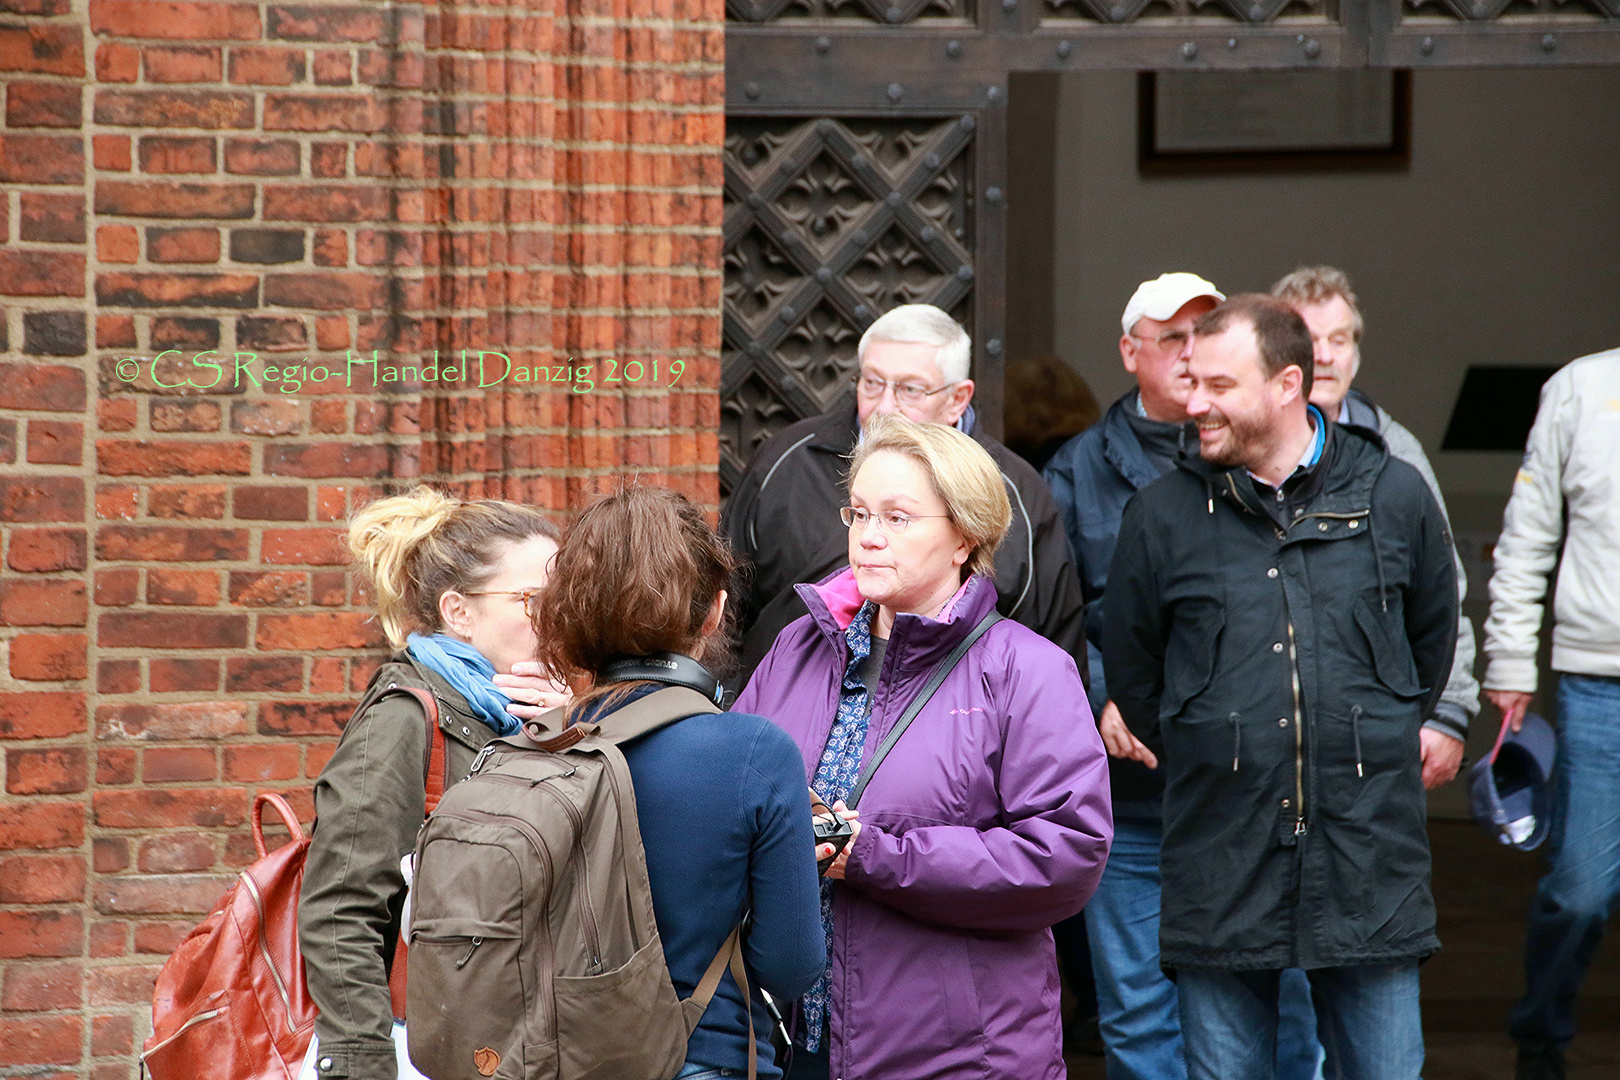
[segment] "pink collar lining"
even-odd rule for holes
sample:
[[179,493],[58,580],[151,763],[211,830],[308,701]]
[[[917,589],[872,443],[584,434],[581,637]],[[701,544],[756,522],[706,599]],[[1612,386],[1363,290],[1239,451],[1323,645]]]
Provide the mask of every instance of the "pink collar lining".
[[[837,626],[846,631],[865,601],[859,592],[852,568],[847,568],[833,578],[815,587]],[[956,608],[967,592],[973,578],[971,574],[944,606],[939,615],[931,620],[946,624],[952,620]]]

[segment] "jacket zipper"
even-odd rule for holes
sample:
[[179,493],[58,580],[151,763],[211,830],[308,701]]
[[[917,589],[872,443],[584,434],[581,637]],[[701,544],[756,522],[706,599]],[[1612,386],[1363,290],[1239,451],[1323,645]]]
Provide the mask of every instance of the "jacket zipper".
[[1303,730],[1300,680],[1298,670],[1295,630],[1290,618],[1288,623],[1289,651],[1294,709],[1295,753],[1296,822],[1295,835],[1302,836],[1307,832],[1306,809],[1303,793]]
[[601,967],[601,951],[589,884],[588,863],[584,856],[582,835],[584,822],[577,808],[553,788],[543,786],[547,781],[573,775],[576,770],[571,767],[567,771],[531,781],[502,774],[493,774],[478,777],[478,782],[491,782],[536,789],[552,797],[560,804],[571,823],[574,831],[575,847],[580,853],[577,890],[583,915],[585,937],[594,967]]
[[[515,829],[525,836],[540,857],[545,873],[547,886],[554,878],[554,870],[550,854],[538,832],[521,819],[472,809],[437,810],[439,816],[497,824]],[[543,911],[537,920],[543,946],[538,950],[538,991],[543,994],[552,988],[554,969],[554,954],[545,913]],[[548,1040],[556,1039],[556,1008],[554,997],[544,1015],[543,1033]]]
[[460,942],[469,942],[469,948],[457,961],[454,967],[458,970],[463,969],[486,939],[481,936],[456,935],[444,936],[435,936],[421,935],[416,938],[417,942],[428,944],[450,944]]
[[143,1051],[139,1056],[143,1064],[151,1055],[155,1054],[173,1042],[191,1028],[199,1024],[215,1018],[228,1010],[229,1006],[225,1005],[212,1009],[197,1013],[190,1017],[175,1031],[169,1036],[149,1049]]

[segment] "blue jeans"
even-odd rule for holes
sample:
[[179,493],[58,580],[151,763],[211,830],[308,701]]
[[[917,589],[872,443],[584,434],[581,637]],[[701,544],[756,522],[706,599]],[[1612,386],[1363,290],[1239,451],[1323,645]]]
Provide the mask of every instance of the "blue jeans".
[[720,1068],[714,1068],[695,1062],[687,1062],[676,1076],[675,1080],[721,1080],[725,1078],[742,1077],[747,1075],[745,1070],[739,1070]]
[[[1424,1060],[1416,960],[1396,964],[1316,969],[1307,973],[1324,1053],[1324,1075],[1331,1080],[1418,1080]],[[1271,1080],[1276,1072],[1281,971],[1228,971],[1183,969],[1177,978],[1189,1078],[1193,1080]]]
[[1578,989],[1620,895],[1620,678],[1561,674],[1558,689],[1558,754],[1553,777],[1553,802],[1548,851],[1552,869],[1541,879],[1529,917],[1525,954],[1526,992],[1510,1016],[1508,1032],[1522,1047],[1564,1049],[1575,1034],[1574,1004]]
[[[1160,850],[1163,830],[1159,821],[1123,818],[1116,820],[1114,838],[1102,879],[1085,912],[1097,992],[1100,1031],[1106,1048],[1106,1070],[1109,1080],[1183,1080],[1189,1073],[1184,1059],[1177,987],[1159,968]],[[1276,1076],[1282,1080],[1314,1080],[1320,1076],[1321,1053],[1317,1040],[1309,985],[1300,971],[1284,972],[1278,1006],[1280,1017],[1276,1038]]]

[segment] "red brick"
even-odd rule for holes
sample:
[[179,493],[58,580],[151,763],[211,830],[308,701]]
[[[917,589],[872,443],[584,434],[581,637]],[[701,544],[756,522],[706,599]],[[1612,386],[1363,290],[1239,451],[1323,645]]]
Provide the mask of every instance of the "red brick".
[[314,55],[313,77],[316,84],[323,86],[349,86],[353,84],[353,55],[347,51],[333,50],[317,50]]
[[87,783],[87,767],[86,750],[75,747],[9,749],[6,753],[6,791],[18,795],[82,793]]
[[230,693],[300,691],[304,684],[303,660],[295,656],[246,656],[227,659],[226,691]]
[[28,422],[28,462],[38,464],[79,465],[82,459],[83,425],[76,422],[37,420]]
[[128,868],[130,864],[129,843],[127,839],[122,837],[99,837],[92,840],[92,865],[95,872],[99,874],[115,873]]
[[104,647],[149,647],[155,642],[161,642],[164,647],[178,649],[207,648],[240,648],[246,645],[247,621],[245,616],[195,613],[118,612],[100,615],[97,640]]
[[237,518],[247,520],[303,521],[309,518],[309,494],[307,488],[297,487],[239,486],[232,491],[233,512]]
[[[208,869],[216,863],[218,855],[211,838],[203,833],[183,832],[145,838],[141,841],[137,858],[137,864],[141,872],[151,874],[173,874]],[[149,751],[147,756],[149,762],[153,751]]]
[[83,1035],[82,1017],[74,1016],[48,1016],[17,1020],[0,1017],[0,1066],[63,1064],[73,1064],[80,1060]]
[[336,607],[345,605],[348,597],[346,575],[341,571],[323,571],[312,574],[312,598],[315,605]]
[[[78,802],[44,802],[30,800],[25,803],[0,803],[0,850],[70,848],[82,845],[84,836],[84,807]],[[0,932],[0,949],[4,948],[5,934]]]
[[[164,782],[200,781],[216,779],[218,770],[215,755],[211,749],[194,747],[154,747],[146,750],[143,755],[142,779],[144,783]],[[144,872],[171,872],[182,869],[198,869],[200,866],[172,867],[165,868],[147,865],[143,857],[140,867]],[[202,866],[211,865],[211,858]]]
[[303,50],[276,48],[239,47],[231,49],[230,64],[230,82],[238,84],[261,85],[286,85],[302,81],[305,75],[305,63]]
[[[181,316],[161,316],[152,318],[150,326],[150,341],[153,349],[208,351],[216,349],[220,341],[220,327],[218,318]],[[179,382],[183,377],[177,372],[165,372],[163,377],[165,382]],[[218,412],[218,404],[208,402],[213,405],[216,416]],[[177,351],[172,358],[178,361],[181,355]],[[206,369],[196,368],[199,374]],[[206,430],[217,430],[217,426]]]
[[317,347],[323,350],[337,350],[347,348],[351,342],[347,317],[337,316],[323,316],[316,319],[316,333]]
[[155,442],[118,440],[97,440],[98,471],[105,476],[139,475],[144,476],[246,475],[251,472],[251,447],[248,443]]
[[[103,914],[128,915],[150,915],[203,914],[210,910],[221,894],[235,879],[231,876],[198,874],[126,876],[99,880],[94,887],[94,905]],[[224,824],[240,824],[246,815],[246,793],[236,789],[217,794],[241,796],[241,813],[207,810],[204,816],[229,817],[235,819]],[[207,795],[203,789],[191,789],[184,791],[147,794]],[[125,798],[141,794],[137,792],[104,793],[109,797]],[[164,808],[164,813],[174,813],[178,806],[172,804]]]
[[69,24],[38,24],[31,26],[0,26],[0,71],[11,71],[75,76],[85,74],[82,27]]
[[[137,344],[133,317],[125,315],[98,315],[96,322],[96,344],[98,348],[133,347]],[[129,399],[112,399],[104,398],[98,402],[98,425],[101,430],[128,430],[108,426],[107,408],[125,405],[131,405],[129,423],[133,427],[133,401]]]
[[153,693],[213,691],[218,689],[220,664],[218,660],[207,660],[164,658],[154,658],[149,661],[150,670],[149,677],[150,688]]
[[346,530],[334,529],[265,529],[261,546],[261,559],[265,564],[312,565],[342,565],[349,561]]
[[138,149],[142,172],[161,174],[186,174],[213,173],[217,167],[217,146],[213,137],[147,136],[140,139]]
[[286,398],[233,402],[231,413],[231,428],[234,433],[275,436],[298,433],[301,426],[301,411],[297,402]]
[[96,231],[97,256],[103,263],[132,264],[139,261],[139,234],[136,227],[128,225],[100,225]]
[[83,634],[24,634],[11,639],[9,653],[9,665],[12,678],[31,681],[56,681],[85,679],[88,674],[88,637]]
[[180,306],[203,307],[251,308],[258,305],[258,280],[256,276],[245,274],[177,273],[135,273],[113,272],[98,274],[96,284],[96,299],[102,305],[136,307],[169,307]]
[[[345,267],[348,262],[348,238],[342,231],[333,229],[317,229],[314,233],[311,253],[312,259],[316,265],[326,267]],[[345,343],[347,342],[345,320]]]
[[78,137],[14,134],[0,135],[0,180],[17,183],[60,184],[82,184],[85,163],[83,139]]
[[22,475],[0,477],[0,521],[21,522],[41,522],[72,521],[82,519],[84,507],[83,481],[73,477],[31,477]]
[[144,922],[136,924],[134,937],[135,952],[165,955],[172,954],[191,932],[193,928],[190,922]]
[[84,626],[87,619],[88,604],[84,581],[45,581],[12,579],[0,581],[0,626]]
[[95,70],[98,83],[132,83],[138,81],[140,70],[140,52],[135,46],[115,43],[103,43],[98,46],[95,56]]
[[154,568],[148,571],[147,577],[146,600],[150,604],[193,606],[213,606],[219,602],[219,575],[212,571],[165,569]]
[[227,746],[224,750],[224,777],[228,780],[251,783],[295,779],[299,772],[298,747],[286,745]]
[[132,750],[124,749],[102,749],[97,752],[95,782],[103,786],[127,785],[134,782],[136,766],[138,761],[136,753]]
[[219,528],[193,528],[178,526],[124,526],[110,525],[99,528],[96,541],[98,557],[111,560],[160,561],[239,561],[248,558],[249,535],[245,529]]
[[253,40],[261,36],[261,27],[257,5],[244,3],[215,3],[190,0],[90,0],[90,20],[93,33],[124,37],[181,40]]
[[224,155],[225,171],[234,174],[274,176],[297,176],[300,170],[300,149],[298,142],[287,140],[226,139]]
[[91,1055],[97,1057],[103,1057],[129,1054],[133,1047],[133,1018],[128,1015],[106,1015],[93,1017],[91,1031]]
[[309,746],[306,755],[305,776],[309,778],[317,778],[335,751],[336,746],[335,742],[324,742],[315,744]]
[[74,903],[84,899],[86,875],[85,859],[81,854],[55,856],[17,856],[0,859],[0,903],[28,904]]
[[343,434],[347,428],[347,404],[341,400],[324,400],[311,403],[311,429],[316,432],[328,434]]
[[78,128],[83,124],[82,91],[79,85],[36,82],[11,82],[6,89],[6,124],[12,128],[29,127]]
[[384,186],[362,185],[315,185],[292,187],[269,185],[265,190],[263,219],[308,222],[353,222],[387,220],[392,195]]
[[[154,433],[189,432],[212,432],[220,429],[222,416],[219,404],[213,401],[192,399],[152,399],[149,404],[149,424]],[[184,511],[159,514],[155,498],[151,503],[150,511],[154,516],[171,517],[189,516]],[[202,516],[219,517],[221,512]],[[213,320],[205,320],[211,325],[217,327]]]
[[135,828],[148,829],[175,826],[215,827],[240,825],[245,821],[248,807],[248,792],[238,788],[195,788],[173,789],[143,787],[127,791],[92,792],[93,813],[97,824],[107,828]]
[[86,406],[86,382],[84,372],[77,368],[55,365],[29,363],[25,364],[0,364],[0,409],[33,410],[59,412],[83,412]]
[[299,607],[309,603],[309,590],[308,575],[302,573],[280,572],[244,572],[232,571],[229,580],[229,596],[233,604],[248,607]]
[[289,444],[267,445],[264,449],[264,474],[269,475],[314,478],[337,477],[384,477],[389,475],[390,448],[384,445],[343,443]]
[[50,692],[13,691],[0,693],[0,739],[58,738],[88,730],[85,693],[76,691]]
[[0,0],[0,12],[29,15],[54,16],[67,14],[71,7],[71,0]]
[[131,137],[123,135],[94,135],[93,140],[93,162],[95,168],[110,171],[131,171],[133,162]]
[[[85,257],[81,253],[0,248],[0,294],[15,296],[66,296],[79,297],[85,295]],[[0,174],[0,180],[8,179]]]
[[102,741],[127,738],[155,741],[221,739],[233,735],[246,734],[250,729],[247,704],[239,702],[209,701],[150,705],[98,705],[96,738]]
[[116,607],[132,605],[136,600],[139,582],[139,571],[133,567],[98,570],[95,577],[95,600],[98,605]]
[[389,20],[380,9],[363,5],[343,6],[334,4],[318,6],[288,6],[274,5],[269,8],[269,36],[275,39],[318,42],[346,41],[376,43],[392,39]]
[[5,969],[3,987],[0,991],[0,1008],[8,1012],[35,1012],[78,1008],[82,1002],[82,967],[78,962],[60,963],[12,964]]
[[223,518],[226,489],[224,485],[207,484],[203,485],[173,485],[155,486],[150,490],[148,511],[153,517],[177,519]]
[[218,261],[221,249],[220,232],[213,228],[164,228],[152,227],[147,229],[147,250],[149,260],[160,263],[193,262],[213,263]]
[[147,218],[182,219],[210,218],[243,219],[253,216],[254,188],[247,184],[214,184],[146,181],[100,180],[95,185],[95,207],[96,213]]
[[88,944],[90,957],[101,958],[125,955],[128,950],[128,924],[122,921],[100,920],[93,924],[90,930]]
[[347,172],[347,146],[342,143],[323,143],[313,143],[311,150],[311,175],[320,178],[343,178]]
[[17,457],[17,421],[6,419],[0,419],[0,464],[15,464]]
[[85,569],[87,565],[86,537],[83,529],[24,529],[12,531],[8,560],[10,568],[21,572],[50,573]]
[[261,734],[280,736],[334,736],[340,732],[352,714],[352,705],[314,702],[278,702],[265,702],[260,709],[257,729]]
[[98,662],[97,671],[97,692],[104,694],[120,694],[137,692],[141,689],[140,661],[132,659],[125,660],[103,660]]
[[345,689],[344,660],[334,657],[316,658],[312,663],[309,684],[310,691],[314,693],[327,693],[332,694],[343,693]]
[[37,192],[24,192],[20,196],[19,238],[26,241],[83,244],[86,239],[85,201],[81,193],[61,194]]
[[[147,1003],[151,1001],[161,964],[97,967],[88,970],[86,980],[86,999],[90,1005],[110,1005]],[[105,1066],[97,1066],[98,1070]]]
[[[144,51],[146,81],[155,83],[220,82],[223,76],[222,51],[216,47],[165,47],[149,46]],[[157,36],[148,32],[140,35],[144,37]]]
[[260,615],[256,643],[260,650],[281,650],[361,649],[379,647],[383,641],[378,628],[368,615],[360,613],[313,613],[292,615]]

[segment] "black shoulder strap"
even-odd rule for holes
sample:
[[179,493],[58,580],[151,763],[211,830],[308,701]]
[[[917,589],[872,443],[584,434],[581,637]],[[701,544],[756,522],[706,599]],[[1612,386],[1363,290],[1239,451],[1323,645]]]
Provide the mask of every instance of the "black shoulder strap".
[[933,669],[925,683],[864,767],[845,805],[854,810],[872,776],[915,718],[926,705],[954,668],[981,636],[1003,618],[993,610]]

